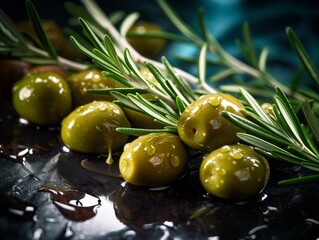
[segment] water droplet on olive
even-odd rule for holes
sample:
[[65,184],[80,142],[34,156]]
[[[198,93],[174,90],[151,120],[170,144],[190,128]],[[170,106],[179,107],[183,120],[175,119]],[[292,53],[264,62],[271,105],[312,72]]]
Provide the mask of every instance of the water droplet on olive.
[[156,152],[156,148],[152,145],[145,147],[145,149],[149,157],[150,155],[150,157],[153,156]]
[[209,100],[209,104],[215,107],[219,105],[220,105],[220,104],[222,101],[222,97],[217,95],[216,96],[212,98]]
[[[184,172],[186,168],[188,160],[188,153],[187,149],[181,141],[178,136],[170,133],[153,133],[139,137],[125,146],[119,161],[120,171],[124,179],[129,183],[140,186],[152,187],[165,186],[180,178]],[[127,166],[126,162],[129,162],[129,166]]]
[[226,153],[230,151],[231,149],[229,145],[226,145],[222,147],[221,146],[220,151],[222,153]]
[[200,181],[207,192],[215,196],[226,199],[239,200],[248,199],[257,195],[265,188],[269,178],[269,165],[267,161],[263,156],[256,152],[251,148],[245,145],[228,145],[215,150],[205,156],[201,164],[199,172],[200,172]]
[[190,147],[196,150],[207,151],[211,151],[227,144],[235,144],[238,140],[236,133],[241,131],[239,128],[226,119],[220,116],[220,111],[228,111],[238,115],[242,116],[240,110],[244,108],[243,104],[237,99],[231,95],[220,93],[213,93],[211,94],[203,95],[189,105],[187,107],[181,115],[178,124],[178,132],[183,142],[187,144]]
[[221,119],[217,118],[215,118],[211,120],[210,123],[211,124],[213,129],[219,129],[220,128],[222,123]]
[[237,159],[242,159],[244,156],[241,152],[237,151],[234,151],[230,153],[230,156],[233,157],[233,158],[239,160]]

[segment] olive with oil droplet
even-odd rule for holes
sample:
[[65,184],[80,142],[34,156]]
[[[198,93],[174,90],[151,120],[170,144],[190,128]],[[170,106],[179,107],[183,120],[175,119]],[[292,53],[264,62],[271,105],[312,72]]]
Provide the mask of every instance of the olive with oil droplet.
[[181,115],[178,125],[178,132],[182,140],[190,147],[197,150],[206,151],[211,151],[220,147],[226,144],[235,144],[238,140],[236,133],[241,130],[236,126],[220,115],[220,111],[228,111],[241,116],[240,110],[244,108],[243,104],[237,99],[231,95],[220,93],[213,93],[211,94],[204,95],[189,105]]
[[105,101],[94,101],[92,102],[77,108],[72,112],[62,121],[61,136],[63,143],[72,150],[84,153],[108,153],[107,163],[112,163],[112,151],[122,148],[127,141],[129,135],[122,134],[116,131],[116,127],[129,127],[131,126],[122,109],[117,105],[111,102]]
[[65,81],[61,76],[52,72],[38,72],[40,73],[27,74],[20,80],[14,84],[12,92],[13,104],[14,108],[19,115],[20,116],[33,123],[44,125],[53,125],[58,123],[71,111],[72,101],[70,90],[67,83]]
[[203,158],[200,168],[200,181],[205,190],[211,194],[221,198],[233,200],[245,200],[254,197],[264,189],[268,181],[270,171],[268,162],[262,155],[245,145],[227,145],[215,150]]
[[188,153],[186,148],[177,135],[169,133],[152,133],[140,137],[125,145],[124,150],[119,161],[119,166],[122,177],[128,182],[139,186],[154,187],[165,186],[175,181],[182,176],[186,168],[188,160]]

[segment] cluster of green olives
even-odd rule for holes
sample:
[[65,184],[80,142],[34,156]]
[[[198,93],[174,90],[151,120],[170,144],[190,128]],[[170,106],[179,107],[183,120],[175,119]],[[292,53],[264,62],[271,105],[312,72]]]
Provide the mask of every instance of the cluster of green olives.
[[[134,185],[148,187],[166,186],[182,177],[187,169],[188,161],[188,148],[200,151],[205,155],[199,169],[200,181],[204,189],[209,193],[220,198],[242,200],[255,196],[263,190],[268,180],[269,174],[269,166],[265,158],[247,146],[237,144],[238,140],[236,133],[241,130],[220,115],[220,111],[228,111],[242,116],[241,109],[245,108],[239,100],[232,96],[222,93],[213,93],[201,96],[187,107],[180,117],[178,124],[178,135],[170,133],[154,133],[145,135],[128,142],[128,136],[117,132],[115,128],[124,127],[163,128],[154,119],[128,109],[123,109],[114,103],[112,96],[101,95],[97,96],[87,93],[87,89],[100,89],[120,87],[115,81],[102,75],[101,71],[94,69],[64,75],[59,70],[52,67],[43,67],[33,69],[14,85],[12,93],[13,105],[18,114],[32,123],[43,125],[61,124],[61,140],[70,150],[89,154],[108,153],[106,163],[113,164],[112,151],[122,151],[118,164],[121,175],[128,182]],[[142,69],[141,73],[151,81],[156,81],[148,72]],[[144,97],[154,97],[149,94]]]
[[131,125],[122,109],[117,105],[111,102],[114,98],[104,95],[94,98],[89,94],[87,94],[87,89],[93,88],[98,89],[112,88],[118,86],[115,81],[102,75],[101,71],[94,69],[87,70],[77,73],[73,73],[65,77],[59,69],[47,66],[33,68],[18,81],[14,85],[12,89],[12,94],[13,106],[19,116],[27,120],[31,123],[49,126],[56,125],[61,123],[61,137],[64,144],[72,150],[87,153],[109,153],[107,160],[108,164],[112,162],[112,151],[122,148],[127,141],[128,136],[117,132],[116,127],[130,127]]
[[[72,151],[90,154],[108,153],[106,163],[111,165],[114,161],[111,154],[115,151],[122,151],[118,163],[119,170],[124,180],[134,185],[146,187],[155,187],[166,186],[180,179],[187,170],[190,149],[202,152],[204,156],[199,168],[199,179],[204,190],[217,197],[225,199],[244,200],[258,195],[266,186],[269,176],[269,165],[265,158],[249,147],[238,143],[237,132],[242,130],[219,115],[221,111],[227,111],[242,116],[243,104],[233,96],[222,93],[213,93],[201,96],[195,101],[188,105],[180,117],[177,128],[179,134],[165,133],[153,133],[138,137],[128,143],[129,137],[116,131],[117,127],[131,127],[155,129],[160,129],[164,127],[150,117],[130,109],[122,108],[113,103],[114,97],[110,95],[87,94],[87,89],[101,89],[123,87],[111,78],[104,76],[99,69],[90,69],[79,72],[71,73],[57,66],[43,66],[33,67],[25,64],[22,71],[18,72],[19,80],[12,86],[12,95],[13,105],[18,115],[32,123],[46,126],[61,125],[60,137],[64,145]],[[130,28],[126,37],[133,48],[144,56],[155,57],[165,48],[166,40],[152,37],[162,31],[161,27],[152,23],[138,22]],[[43,26],[58,53],[66,56],[79,57],[73,51],[69,51],[62,32],[53,21],[44,21]],[[157,84],[156,80],[147,68],[141,68],[140,74],[153,83]],[[33,34],[30,23],[19,23],[19,28]],[[263,106],[266,113],[274,117],[271,106]],[[144,94],[145,98],[155,98],[150,94]],[[144,32],[150,35],[143,37]]]
[[220,115],[220,111],[228,111],[243,117],[241,111],[245,106],[236,98],[230,95],[222,93],[211,93],[200,97],[189,105],[181,115],[178,125],[178,132],[181,140],[191,148],[196,150],[203,151],[206,155],[201,163],[199,171],[200,181],[205,190],[209,193],[220,198],[236,200],[243,200],[251,198],[257,195],[262,191],[268,182],[269,174],[269,165],[265,158],[246,145],[239,145],[236,133],[242,130]]

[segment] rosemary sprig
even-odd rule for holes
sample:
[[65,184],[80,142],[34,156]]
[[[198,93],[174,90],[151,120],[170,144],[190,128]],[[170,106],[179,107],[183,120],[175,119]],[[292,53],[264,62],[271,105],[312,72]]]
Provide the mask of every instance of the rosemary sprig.
[[[296,86],[292,83],[288,86],[277,80],[270,72],[267,66],[268,49],[265,47],[258,53],[254,46],[248,22],[243,24],[243,41],[237,39],[237,44],[242,52],[246,62],[234,57],[227,52],[218,41],[208,30],[205,23],[203,9],[200,9],[198,13],[198,26],[201,31],[198,33],[183,21],[165,0],[157,0],[159,5],[167,16],[179,31],[184,36],[196,45],[201,52],[205,48],[207,52],[214,56],[218,60],[214,61],[214,66],[218,66],[217,70],[213,75],[209,77],[211,83],[215,84],[223,80],[228,79],[232,80],[230,84],[225,84],[221,83],[219,87],[220,91],[234,93],[238,93],[240,88],[244,88],[250,91],[255,96],[264,97],[269,95],[263,92],[274,94],[273,89],[278,87],[289,97],[300,100],[304,100],[314,95],[317,100],[319,95],[314,91]],[[318,71],[297,36],[292,29],[288,26],[287,33],[289,41],[299,57],[304,67],[318,86]],[[303,72],[297,70],[296,77],[299,73],[298,80],[303,76]],[[237,81],[240,76],[244,76],[243,80]],[[261,87],[267,91],[260,91]]]
[[[103,70],[103,74],[107,76],[111,76],[117,81],[125,87],[121,88],[116,88],[109,90],[98,90],[102,93],[109,93],[113,95],[117,98],[120,105],[143,113],[152,117],[163,125],[163,129],[156,131],[173,132],[177,132],[177,126],[179,117],[187,105],[198,97],[188,82],[184,80],[175,72],[175,68],[172,67],[165,57],[162,58],[162,65],[166,71],[162,71],[151,63],[147,61],[143,64],[154,76],[157,82],[153,82],[145,78],[139,71],[141,63],[135,61],[130,53],[129,49],[124,49],[124,51],[119,53],[110,37],[106,34],[102,42],[99,38],[83,18],[79,18],[83,31],[94,47],[94,49],[88,49],[75,38],[71,36],[71,40],[77,48]],[[133,129],[119,128],[118,131],[130,134],[140,135],[151,132],[150,130],[140,129]],[[138,93],[149,92],[157,98],[155,99],[147,99]],[[97,92],[97,90],[93,90],[89,92]]]
[[[245,118],[237,116],[229,112],[222,112],[221,115],[227,119],[240,127],[245,131],[237,134],[241,140],[255,147],[275,159],[287,161],[315,171],[319,171],[318,133],[318,121],[315,117],[313,112],[310,107],[308,102],[303,103],[303,108],[307,121],[304,123],[300,121],[284,93],[277,87],[274,97],[273,111],[274,115],[270,116],[266,114],[255,98],[250,95],[246,90],[241,89],[241,94],[247,102],[245,113],[247,117]],[[284,184],[300,182],[304,180],[302,177],[297,180],[281,181],[280,184]],[[307,177],[305,181],[315,177]],[[318,177],[319,173],[314,176]]]
[[[131,54],[133,60],[137,63],[141,63],[148,62],[150,63],[162,71],[166,71],[164,66],[162,62],[159,62],[152,59],[147,58],[141,55],[130,45],[126,39],[126,34],[128,29],[139,17],[133,13],[136,16],[129,15],[123,20],[121,29],[123,30],[118,31],[109,19],[103,12],[101,8],[92,0],[81,0],[87,11],[98,25],[107,32],[107,34],[113,41],[115,45],[119,49],[118,54],[121,55],[127,48]],[[184,79],[190,83],[198,86],[203,90],[207,92],[216,92],[217,90],[211,86],[207,84],[202,85],[198,83],[198,78],[179,68],[174,68],[174,73]],[[160,37],[166,38],[170,38],[175,40],[180,39],[184,39],[181,41],[187,41],[185,39],[170,33],[163,32]],[[99,31],[98,31],[89,24],[88,25],[102,41],[104,37],[104,34],[101,36]],[[84,22],[87,22],[86,18]]]
[[17,58],[29,63],[36,64],[54,64],[64,66],[76,70],[83,70],[87,68],[87,65],[72,61],[68,59],[58,56],[55,51],[47,37],[42,27],[40,17],[38,13],[31,0],[26,0],[26,7],[28,15],[35,29],[37,35],[38,41],[40,45],[38,46],[34,42],[32,43],[16,28],[14,24],[8,16],[0,9],[0,54],[8,58]]
[[55,64],[67,67],[76,70],[85,70],[88,66],[84,64],[78,63],[62,57],[58,56],[55,51],[47,37],[42,27],[41,21],[39,16],[31,0],[26,0],[26,8],[30,19],[32,23],[38,38],[40,46],[38,46],[33,43],[28,39],[16,28],[14,24],[8,16],[0,9],[0,54],[7,58],[17,58],[29,63],[36,64]]

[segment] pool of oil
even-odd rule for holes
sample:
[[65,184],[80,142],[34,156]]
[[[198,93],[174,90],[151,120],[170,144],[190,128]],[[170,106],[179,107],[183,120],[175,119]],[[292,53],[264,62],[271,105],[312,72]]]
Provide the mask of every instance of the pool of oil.
[[[218,199],[206,193],[200,185],[198,178],[198,166],[201,156],[193,154],[187,174],[173,185],[156,189],[146,189],[130,185],[122,179],[116,166],[117,155],[115,155],[115,165],[109,166],[104,164],[105,156],[85,155],[69,151],[62,146],[59,136],[59,128],[48,128],[36,126],[19,119],[13,110],[9,100],[2,100],[0,110],[0,239],[30,239],[34,240],[67,239],[193,239],[316,239],[319,235],[319,187],[318,183],[292,186],[278,186],[277,181],[286,178],[305,174],[305,170],[299,167],[285,164],[272,165],[270,181],[263,193],[248,202],[234,202]],[[85,166],[95,169],[99,171],[91,171]]]

